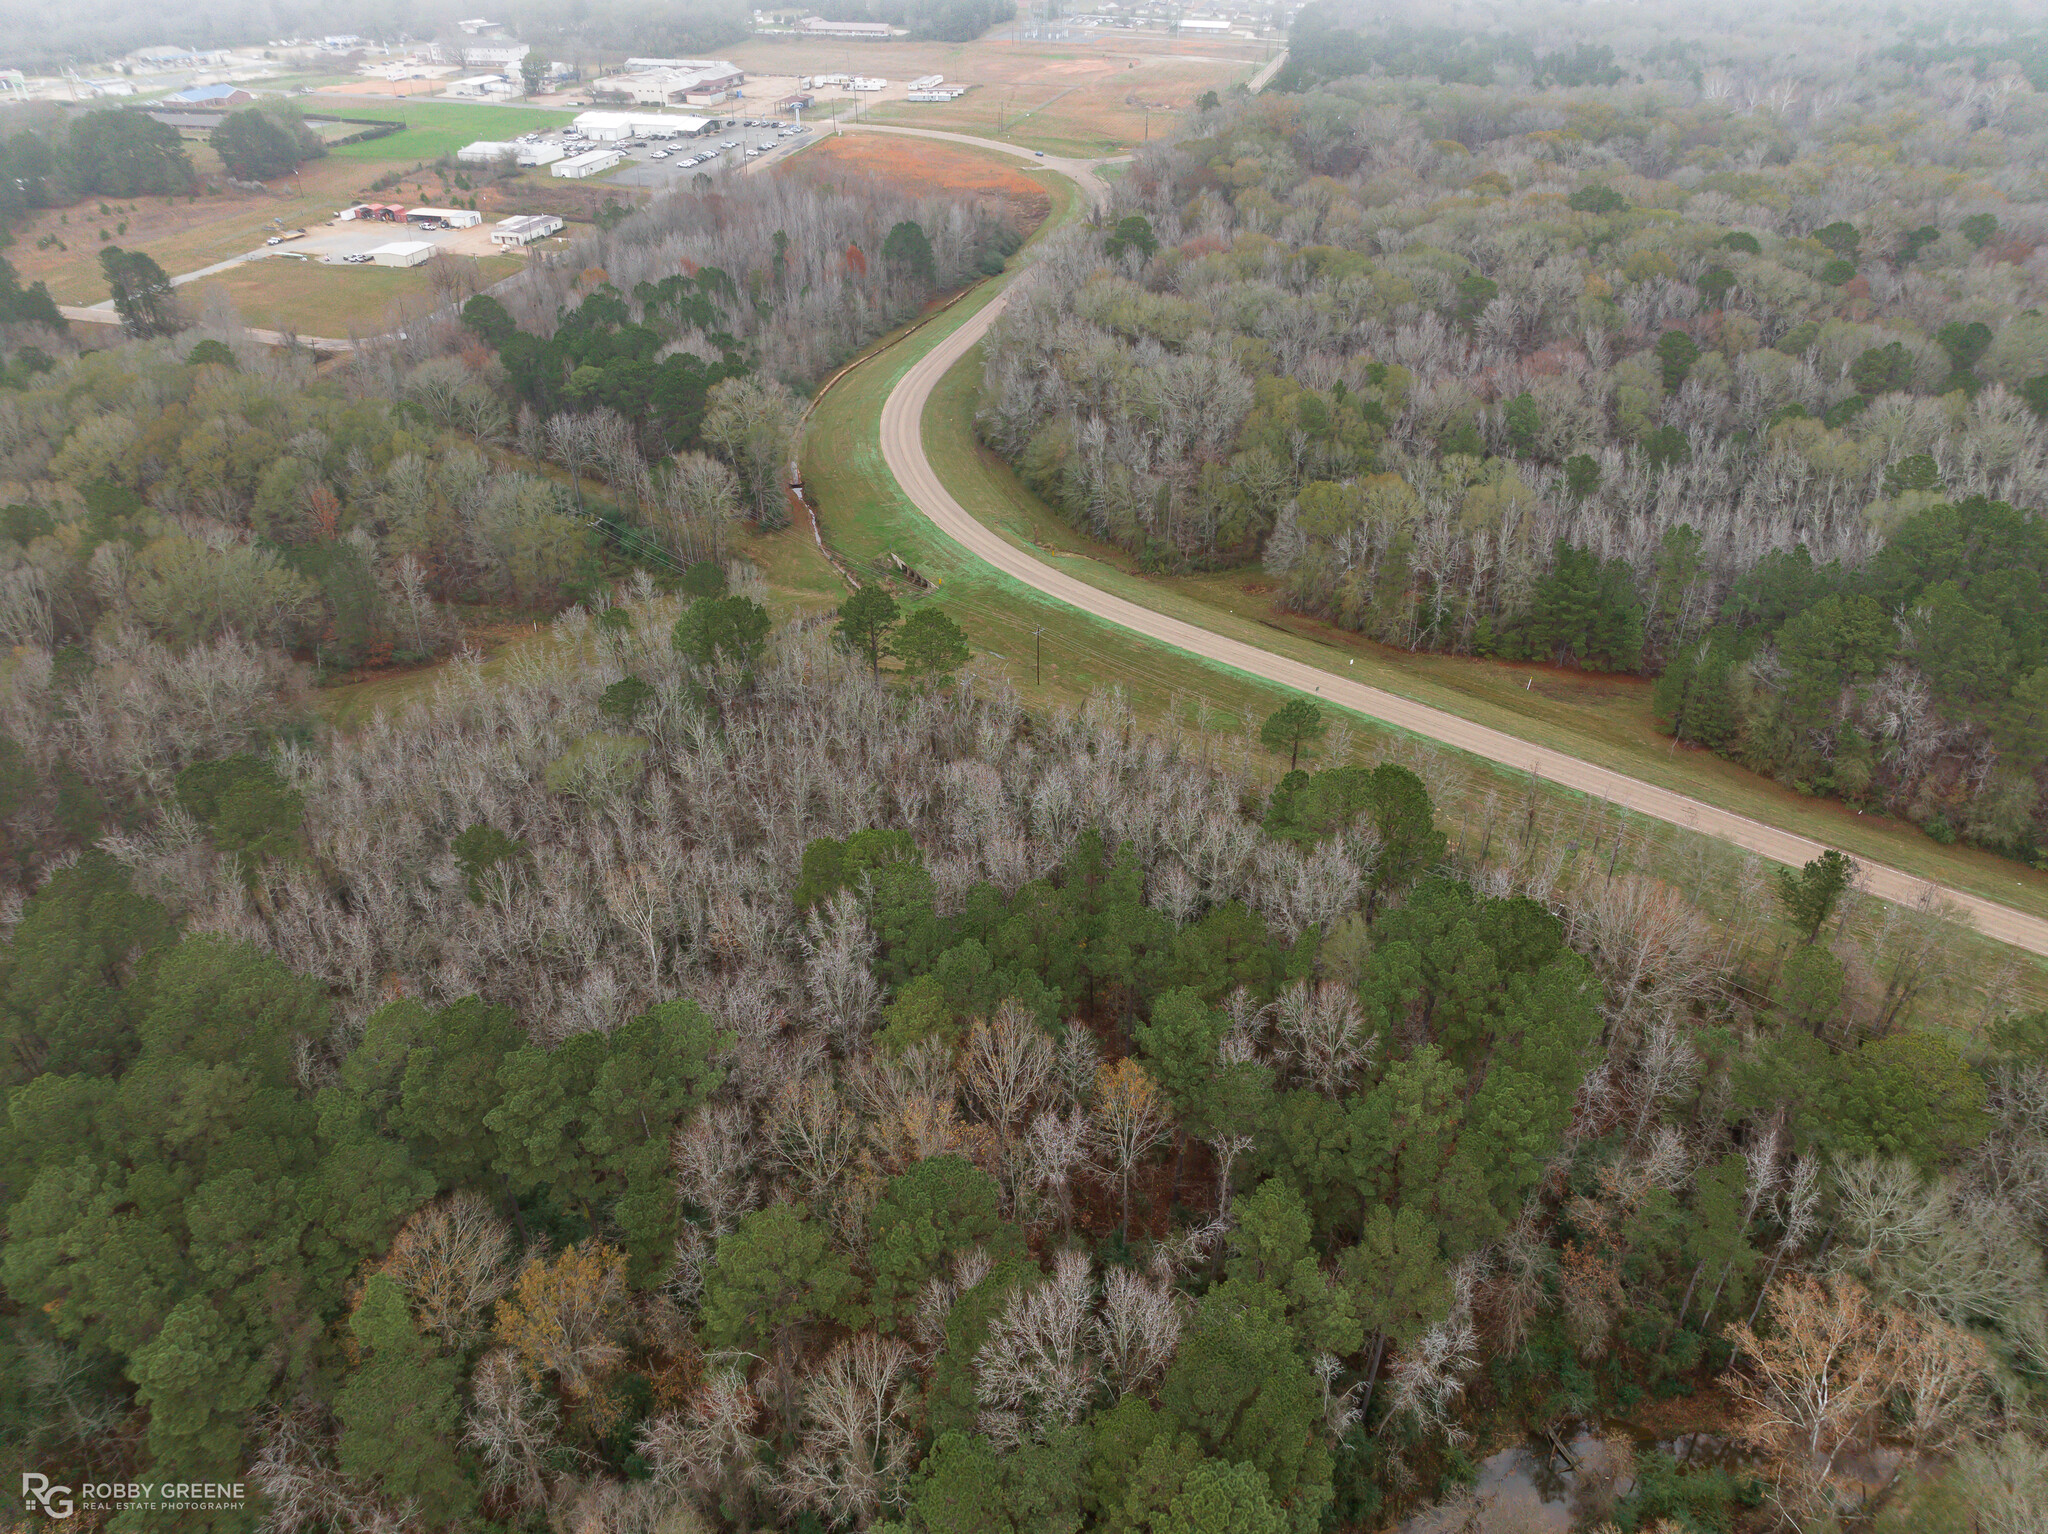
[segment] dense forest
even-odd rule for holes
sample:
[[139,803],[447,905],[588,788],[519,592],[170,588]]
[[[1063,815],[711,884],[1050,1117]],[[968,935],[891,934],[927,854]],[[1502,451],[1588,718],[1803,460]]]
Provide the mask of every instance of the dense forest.
[[[1019,231],[975,203],[760,179],[661,200],[487,294],[455,291],[340,360],[256,344],[217,297],[89,353],[8,285],[0,339],[0,1475],[86,1484],[242,1481],[237,1508],[79,1515],[81,1528],[450,1534],[1516,1534],[1481,1466],[1517,1443],[1570,1471],[1569,1519],[1589,1534],[2037,1534],[2048,1509],[2048,1022],[2019,959],[1990,964],[1939,899],[1880,905],[1838,851],[1786,869],[1564,797],[1485,786],[1454,756],[1401,740],[1368,752],[1311,701],[1148,728],[1116,692],[1035,713],[980,670],[945,596],[865,587],[778,625],[737,529],[775,529],[803,397],[860,346],[1016,251]],[[989,357],[986,428],[1068,512],[1173,564],[1263,558],[1304,609],[1335,600],[1296,569],[1358,569],[1351,620],[1393,639],[1652,670],[1670,730],[1840,794],[1926,794],[1930,832],[2015,838],[2048,734],[2035,433],[2012,305],[2033,279],[2017,211],[1943,202],[1904,267],[1868,207],[1823,206],[1872,309],[1780,316],[1814,332],[1794,355],[1733,283],[1704,322],[1697,273],[1672,253],[1659,300],[1575,264],[1669,234],[1757,286],[1819,257],[1797,234],[1617,165],[1589,134],[1559,160],[1475,135],[1507,192],[1447,191],[1415,131],[1452,88],[1406,76],[1216,104],[1130,168],[1110,219],[1057,240]],[[340,728],[315,689],[356,664],[442,659],[434,678]],[[1550,268],[1591,321],[1518,350],[1495,304]],[[1872,186],[1904,173],[1909,124],[1887,115],[1864,135]],[[1826,446],[1870,455],[1872,483],[1769,465]],[[533,628],[492,664],[461,641],[479,614]],[[2034,177],[1990,141],[1955,184]],[[1425,550],[1469,561],[1430,621]],[[1523,93],[1619,87],[1508,81],[1518,134],[1545,132]],[[1730,379],[1805,379],[1757,419]],[[1526,222],[1511,175],[1554,180],[1572,180]],[[1543,447],[1566,399],[1583,401],[1584,435]],[[1788,487],[1768,518],[1740,487],[1767,471]],[[1969,48],[1897,26],[1870,47]],[[1604,411],[1639,390],[1640,434]],[[1969,70],[1952,52],[1898,70]]]
[[[1421,761],[1295,772],[1267,792],[1240,735],[1148,740],[1114,700],[1046,719],[971,684],[898,684],[815,622],[771,634],[744,592],[664,599],[645,583],[557,622],[554,645],[495,681],[460,667],[428,703],[344,738],[311,731],[290,667],[261,644],[102,638],[87,663],[28,646],[5,678],[10,834],[47,875],[11,903],[4,958],[7,1433],[27,1458],[106,1480],[196,1463],[246,1463],[268,1527],[1306,1530],[1362,1525],[1470,1476],[1475,1438],[1709,1394],[1749,1457],[1690,1469],[1648,1444],[1591,1504],[1620,1528],[1722,1529],[1874,1496],[1917,1510],[1956,1493],[2040,1515],[2024,1424],[2048,1344],[2040,1238],[2046,1021],[2007,1016],[1967,1061],[1943,1036],[1939,913],[1857,911],[1839,858],[1769,881],[1752,865],[1685,892],[1595,857],[1562,864],[1563,831],[1513,813],[1448,847]],[[1863,1493],[1827,1471],[1884,1441],[1908,1446]],[[1948,1480],[1924,1493],[1916,1475],[1965,1445]]]
[[[2048,824],[2039,514],[2048,487],[2048,325],[2038,244],[2048,232],[2048,107],[2019,67],[1908,39],[1912,26],[1792,20],[1727,33],[1660,10],[1669,27],[1600,13],[1598,59],[1557,14],[1529,31],[1333,25],[1343,14],[1311,6],[1290,67],[1261,98],[1215,101],[1178,140],[1141,150],[1101,227],[1072,234],[1007,317],[987,355],[982,431],[1038,492],[1075,522],[1165,568],[1263,561],[1283,604],[1401,646],[1665,674],[1671,727],[1795,785],[1904,813],[1932,830],[2031,858]],[[1821,601],[1855,620],[1855,637],[1787,623]]]

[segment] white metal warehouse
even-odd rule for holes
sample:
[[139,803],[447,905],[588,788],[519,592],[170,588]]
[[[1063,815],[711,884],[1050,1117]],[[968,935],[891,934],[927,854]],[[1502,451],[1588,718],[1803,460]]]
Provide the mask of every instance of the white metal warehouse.
[[565,226],[561,218],[554,215],[515,215],[501,220],[491,229],[490,238],[493,244],[503,247],[524,246],[562,230]]
[[476,227],[482,223],[482,214],[477,210],[427,207],[413,207],[406,210],[405,218],[408,224],[442,225],[456,229]]
[[458,163],[482,166],[500,163],[508,158],[521,167],[550,164],[564,157],[565,152],[560,145],[548,142],[524,143],[513,141],[477,141],[456,152]]
[[552,176],[579,179],[599,174],[621,163],[625,157],[619,150],[596,149],[566,158],[555,163],[550,167]]
[[575,131],[595,142],[617,142],[637,136],[663,138],[700,135],[710,127],[711,120],[702,116],[598,111],[586,111],[575,117],[573,125]]

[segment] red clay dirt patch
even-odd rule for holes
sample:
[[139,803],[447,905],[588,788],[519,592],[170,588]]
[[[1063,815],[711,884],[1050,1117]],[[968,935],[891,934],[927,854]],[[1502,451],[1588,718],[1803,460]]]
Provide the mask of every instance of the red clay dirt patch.
[[1045,189],[1027,175],[989,154],[939,141],[914,139],[895,135],[864,133],[832,136],[785,163],[780,172],[823,185],[857,177],[912,196],[940,193],[973,196],[998,204],[1026,231],[1036,226],[1050,211],[1050,198]]

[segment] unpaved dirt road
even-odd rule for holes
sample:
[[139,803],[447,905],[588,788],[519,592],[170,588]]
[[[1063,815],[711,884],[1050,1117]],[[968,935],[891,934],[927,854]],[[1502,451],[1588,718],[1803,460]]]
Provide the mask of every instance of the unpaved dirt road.
[[[1020,284],[1033,280],[1028,270],[911,367],[884,404],[879,427],[885,463],[913,504],[946,535],[993,567],[1047,596],[1158,643],[1451,746],[1512,769],[1711,837],[1783,864],[1797,866],[1819,855],[1824,844],[1400,697],[1157,613],[1063,573],[1003,539],[962,507],[942,484],[922,448],[921,422],[928,398],[944,374],[984,337]],[[1863,888],[1882,899],[1910,905],[1934,894],[1965,914],[1984,935],[2038,955],[2048,955],[2048,920],[1878,864],[1861,863]],[[932,135],[1035,159],[1014,146],[955,134]],[[1101,181],[1092,174],[1075,180],[1098,198]],[[1042,161],[1066,174],[1068,162]]]

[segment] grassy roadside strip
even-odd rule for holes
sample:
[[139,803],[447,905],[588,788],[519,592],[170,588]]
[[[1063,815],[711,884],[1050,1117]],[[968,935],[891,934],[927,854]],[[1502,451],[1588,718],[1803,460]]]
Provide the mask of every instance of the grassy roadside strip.
[[1649,685],[1639,679],[1600,678],[1544,667],[1405,653],[1318,621],[1273,613],[1257,570],[1165,579],[1143,576],[1122,552],[1081,534],[1051,511],[973,436],[972,422],[981,371],[980,347],[947,373],[926,410],[924,439],[934,467],[955,497],[1001,535],[1090,584],[1171,616],[1763,821],[1793,829],[1857,856],[2039,915],[2048,915],[2048,876],[1977,848],[1938,845],[1906,821],[1858,813],[1837,801],[1804,797],[1708,752],[1678,750],[1652,726]]
[[[940,583],[933,596],[968,632],[977,650],[976,670],[1006,678],[1035,710],[1080,706],[1098,689],[1117,687],[1141,720],[1162,732],[1239,738],[1284,696],[1269,684],[1140,641],[1001,576],[937,533],[899,490],[883,461],[878,440],[881,404],[911,365],[1001,288],[992,281],[913,336],[888,339],[837,383],[815,411],[802,451],[806,485],[820,506],[821,527],[838,555],[859,566],[892,551]],[[1554,831],[1565,853],[1565,875],[1581,859],[1653,873],[1707,897],[1732,890],[1737,855],[1717,842],[1602,805],[1360,718],[1337,749],[1366,758],[1390,754],[1414,762],[1430,777],[1454,839],[1476,851],[1503,804]],[[1102,562],[963,433],[937,430],[970,414],[978,364],[971,358],[949,376],[930,406],[935,464],[966,504],[998,507],[995,524],[1012,540],[1060,557],[1063,569],[1099,564],[1086,578],[1192,617],[1198,606],[1183,593],[1176,609],[1160,601],[1160,586]],[[2012,868],[2001,860],[1941,848],[1910,831],[1911,837],[1950,860],[1921,862],[1913,871],[2012,900],[2006,888],[1985,880]],[[1352,652],[1333,654],[1317,641],[1246,620],[1240,632],[1263,646],[1314,659],[1329,669],[1351,671]],[[2014,957],[2014,951],[1970,933],[1957,939],[1958,970],[1979,984]],[[2048,967],[2020,954],[2019,985],[2029,995],[2048,999]],[[1865,857],[1913,866],[1874,836],[1862,844]],[[1679,785],[1700,793],[1695,755],[1678,757]],[[1455,695],[1425,697],[1455,711],[1477,713]],[[1012,491],[991,501],[987,485],[1008,479]],[[1528,723],[1517,716],[1508,726],[1523,733]],[[1784,818],[1766,803],[1766,819]],[[1815,834],[1834,837],[1832,823]]]

